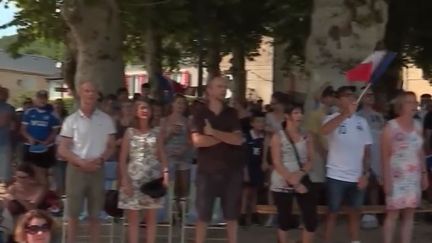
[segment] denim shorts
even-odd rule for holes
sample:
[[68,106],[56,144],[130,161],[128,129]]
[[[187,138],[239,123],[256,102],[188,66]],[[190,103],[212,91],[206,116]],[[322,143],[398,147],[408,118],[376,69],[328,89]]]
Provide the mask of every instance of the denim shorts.
[[349,208],[359,209],[363,205],[364,199],[364,191],[359,189],[356,182],[347,182],[329,178],[328,177],[326,183],[328,210],[332,213],[337,213],[340,209],[341,205],[345,202]]

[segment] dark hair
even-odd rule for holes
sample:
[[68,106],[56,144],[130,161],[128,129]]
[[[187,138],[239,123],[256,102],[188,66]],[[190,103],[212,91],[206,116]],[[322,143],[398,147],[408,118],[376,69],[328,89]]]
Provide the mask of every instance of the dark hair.
[[252,112],[251,117],[254,118],[265,117],[265,113],[260,111],[254,111],[256,112]]
[[186,106],[185,110],[183,114],[183,116],[187,117],[189,114],[189,106],[186,96],[185,96],[181,94],[175,94],[169,107],[168,114],[171,114],[173,110],[172,106],[174,102],[178,99],[181,99],[185,101],[186,102]]
[[289,102],[289,95],[285,93],[278,91],[272,94],[272,99],[274,99],[279,103],[283,104],[284,103]]
[[294,110],[299,109],[302,111],[303,111],[303,107],[302,105],[298,103],[289,102],[284,104],[284,113],[287,114],[291,114]]
[[51,216],[46,212],[42,210],[36,209],[35,210],[31,210],[26,213],[21,217],[19,219],[15,229],[14,236],[15,241],[21,243],[27,242],[26,239],[26,228],[30,222],[34,219],[44,219],[46,222],[50,230],[51,235],[54,231],[56,226],[55,222]]
[[109,94],[103,99],[105,100],[109,100],[113,101],[117,100],[117,96],[113,94]]
[[151,129],[153,126],[153,105],[151,101],[151,100],[141,97],[141,98],[134,101],[134,118],[132,122],[132,127],[138,129],[139,124],[138,119],[136,116],[137,110],[139,103],[144,103],[148,105],[148,109],[150,109],[150,112],[151,116],[148,120],[148,125]]
[[432,96],[429,94],[423,94],[419,97],[422,99],[428,99],[432,98]]
[[35,176],[35,172],[32,166],[27,163],[21,163],[21,164],[17,166],[16,171],[19,172],[17,171],[25,173],[30,177],[34,178]]
[[122,93],[126,93],[124,92],[128,93],[128,89],[124,87],[120,87],[122,88],[118,88],[116,93],[117,95],[117,96],[121,94]]
[[263,112],[255,111],[257,112],[252,112],[251,116],[250,117],[250,122],[252,122],[256,120],[254,119],[261,118],[265,118],[265,113]]
[[145,83],[141,85],[141,89],[150,89],[151,87],[150,83]]
[[321,95],[322,98],[330,97],[334,97],[335,96],[335,92],[332,86],[327,86],[323,91]]
[[356,88],[353,86],[342,86],[338,88],[336,92],[336,95],[339,99],[344,93],[349,92],[355,93],[356,92]]
[[133,101],[134,101],[138,100],[141,96],[141,94],[139,93],[134,93],[133,97]]

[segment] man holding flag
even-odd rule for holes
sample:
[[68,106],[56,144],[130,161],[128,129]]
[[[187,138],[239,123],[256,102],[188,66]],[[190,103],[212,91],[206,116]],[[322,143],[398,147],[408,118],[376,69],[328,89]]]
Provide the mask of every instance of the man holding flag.
[[340,112],[327,116],[324,120],[321,129],[321,133],[327,137],[328,145],[327,170],[327,201],[329,213],[327,219],[325,234],[325,242],[329,243],[333,234],[338,212],[340,209],[342,202],[346,201],[350,209],[348,213],[349,221],[349,229],[352,243],[359,243],[359,234],[360,208],[363,204],[364,191],[368,183],[370,167],[369,164],[369,152],[372,139],[369,127],[367,121],[356,114],[357,106],[355,94],[350,86],[343,86],[337,90],[336,95],[339,100],[338,104]]

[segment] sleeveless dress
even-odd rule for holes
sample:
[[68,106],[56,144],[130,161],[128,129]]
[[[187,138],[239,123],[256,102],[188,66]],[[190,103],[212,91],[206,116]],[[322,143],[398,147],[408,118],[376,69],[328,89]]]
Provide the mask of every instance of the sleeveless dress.
[[[281,158],[283,166],[288,169],[289,172],[294,172],[300,170],[294,150],[291,144],[286,135],[284,130],[281,130],[278,132],[281,140]],[[270,189],[274,192],[292,192],[293,188],[287,184],[286,180],[274,169],[271,176],[271,185]],[[295,143],[296,148],[300,157],[300,161],[302,164],[306,162],[307,158],[307,139],[303,135],[301,140]]]
[[390,160],[390,174],[392,187],[390,193],[386,197],[387,210],[395,210],[407,208],[416,208],[420,205],[421,199],[421,162],[419,159],[418,153],[422,148],[423,139],[421,136],[421,125],[416,122],[414,131],[407,132],[400,128],[400,127],[396,120],[389,121],[391,139],[391,143],[392,154]]
[[[187,142],[188,137],[188,133],[186,125],[187,125],[187,119],[184,119],[182,122],[183,125],[180,133],[171,135],[167,141],[166,140],[165,150],[168,152],[184,146]],[[170,164],[170,169],[181,170],[179,171],[189,170],[191,167],[192,147],[189,152],[187,152],[180,156],[168,156],[168,160]],[[174,171],[169,171],[172,172]]]
[[132,182],[133,195],[130,197],[125,194],[120,189],[118,207],[122,209],[132,210],[153,209],[161,208],[162,204],[160,199],[154,199],[140,191],[140,188],[143,184],[162,177],[162,166],[156,157],[157,147],[157,137],[158,135],[157,130],[153,129],[144,134],[133,128],[129,128],[125,131],[129,134],[130,141],[129,142],[129,162],[127,166],[128,174]]

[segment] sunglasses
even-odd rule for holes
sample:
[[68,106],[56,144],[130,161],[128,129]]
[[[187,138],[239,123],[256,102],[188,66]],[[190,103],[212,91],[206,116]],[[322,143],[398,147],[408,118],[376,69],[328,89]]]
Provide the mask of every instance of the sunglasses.
[[34,235],[40,233],[38,232],[45,233],[50,231],[50,226],[47,224],[43,224],[41,225],[27,225],[25,228],[25,232],[31,235]]

